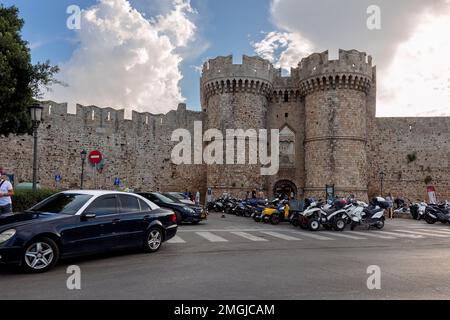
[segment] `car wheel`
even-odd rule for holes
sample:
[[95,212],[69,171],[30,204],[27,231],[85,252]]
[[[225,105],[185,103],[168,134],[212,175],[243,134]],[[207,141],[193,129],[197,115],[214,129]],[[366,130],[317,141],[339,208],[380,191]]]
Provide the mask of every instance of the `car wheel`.
[[24,252],[21,265],[22,269],[26,272],[31,273],[42,273],[48,271],[55,266],[59,259],[60,254],[58,245],[51,239],[42,237],[34,240],[27,246]]
[[144,243],[144,250],[147,252],[151,253],[156,252],[161,248],[163,240],[163,234],[160,228],[154,227],[148,231],[148,232],[145,238]]

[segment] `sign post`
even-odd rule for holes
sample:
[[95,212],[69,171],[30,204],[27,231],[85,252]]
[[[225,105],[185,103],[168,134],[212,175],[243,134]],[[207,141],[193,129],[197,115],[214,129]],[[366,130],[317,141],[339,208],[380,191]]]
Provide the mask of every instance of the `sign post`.
[[436,190],[434,186],[429,186],[427,187],[427,191],[429,198],[429,203],[432,204],[437,204],[437,201]]
[[326,198],[328,202],[333,201],[335,197],[335,185],[327,185],[326,188]]
[[93,151],[88,154],[88,159],[91,164],[93,167],[94,189],[97,189],[97,166],[102,162],[103,158],[103,157],[100,151],[96,150]]
[[208,205],[210,203],[212,203],[212,189],[210,188],[208,188],[207,195],[207,201]]
[[59,174],[55,175],[56,190],[57,189],[58,191],[60,187],[60,183],[62,180],[62,178],[60,174]]

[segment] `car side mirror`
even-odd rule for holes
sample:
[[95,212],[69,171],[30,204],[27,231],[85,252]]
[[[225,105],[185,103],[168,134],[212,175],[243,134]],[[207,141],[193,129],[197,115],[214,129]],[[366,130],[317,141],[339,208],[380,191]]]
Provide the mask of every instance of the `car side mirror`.
[[96,218],[96,214],[92,212],[84,212],[83,214],[82,212],[81,219],[82,221],[86,221],[91,220]]

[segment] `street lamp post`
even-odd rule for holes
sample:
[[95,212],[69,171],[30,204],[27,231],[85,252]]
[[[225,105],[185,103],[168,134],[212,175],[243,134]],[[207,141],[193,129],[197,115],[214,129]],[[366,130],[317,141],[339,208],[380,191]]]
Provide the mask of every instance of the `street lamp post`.
[[81,183],[80,185],[82,191],[84,187],[84,166],[87,156],[87,151],[85,150],[84,149],[81,153],[82,166],[81,167]]
[[383,194],[383,185],[385,174],[382,170],[379,175],[380,175],[380,195],[382,198]]
[[32,176],[32,191],[35,193],[37,190],[37,160],[38,154],[37,150],[38,144],[38,129],[41,122],[42,117],[42,113],[43,107],[38,103],[33,103],[33,104],[30,108],[31,118],[32,122],[33,136],[34,141],[33,146],[33,166],[32,171],[33,169]]

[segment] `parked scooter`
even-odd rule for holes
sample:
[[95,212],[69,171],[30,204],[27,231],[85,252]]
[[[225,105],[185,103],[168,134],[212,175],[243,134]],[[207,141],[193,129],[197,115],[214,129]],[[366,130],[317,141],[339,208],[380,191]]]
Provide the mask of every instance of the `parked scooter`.
[[428,224],[434,224],[438,222],[440,222],[444,224],[449,223],[450,223],[450,213],[445,206],[435,205],[428,205],[425,210],[424,219]]
[[252,203],[253,208],[253,212],[251,216],[254,220],[256,222],[261,222],[262,214],[262,213],[264,210],[268,205],[268,200],[254,199],[254,200]]
[[417,220],[420,220],[424,219],[426,209],[428,205],[424,202],[419,202],[412,204],[410,207],[410,211],[413,218],[413,219]]
[[289,214],[290,216],[288,200],[280,200],[277,208],[272,207],[268,208],[265,209],[262,214],[262,221],[266,223],[270,222],[274,225],[278,225],[280,222],[289,221],[290,221]]
[[254,220],[257,222],[262,222],[267,223],[271,222],[271,218],[274,212],[276,212],[280,203],[280,199],[277,198],[272,201],[270,206],[265,205],[267,206],[262,210],[258,210],[258,213],[254,216]]
[[374,227],[380,230],[384,228],[385,223],[384,210],[389,207],[389,204],[384,198],[378,197],[373,199],[370,206],[368,206],[364,203],[360,202],[354,202],[352,208],[348,211],[352,217],[351,230],[354,230],[358,226],[367,226],[369,229]]

